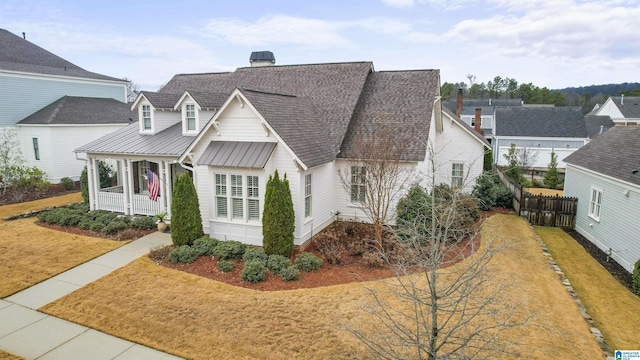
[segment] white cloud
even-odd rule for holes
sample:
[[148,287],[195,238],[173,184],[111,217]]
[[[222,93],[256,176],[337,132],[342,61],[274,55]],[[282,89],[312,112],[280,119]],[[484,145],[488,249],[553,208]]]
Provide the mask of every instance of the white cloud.
[[401,8],[405,8],[413,6],[415,2],[414,0],[382,0],[383,3],[389,6],[394,7]]

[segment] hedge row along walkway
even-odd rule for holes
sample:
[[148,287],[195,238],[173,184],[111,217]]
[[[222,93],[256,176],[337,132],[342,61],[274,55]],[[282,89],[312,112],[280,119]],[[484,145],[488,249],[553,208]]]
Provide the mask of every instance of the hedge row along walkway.
[[[153,247],[171,244],[170,235],[157,232],[150,234],[85,263],[8,297],[0,301],[0,349],[27,359],[113,359],[122,360],[181,359],[174,356],[42,313],[35,310],[88,284],[146,254]],[[16,213],[36,210],[43,207],[58,206],[77,201],[77,193],[61,197],[0,207],[0,216],[5,217]],[[0,350],[0,355],[7,355]]]

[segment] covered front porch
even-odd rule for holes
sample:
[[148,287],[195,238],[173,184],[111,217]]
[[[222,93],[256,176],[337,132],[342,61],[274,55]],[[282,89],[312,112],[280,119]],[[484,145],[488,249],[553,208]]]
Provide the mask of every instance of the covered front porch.
[[[173,184],[177,175],[185,171],[181,166],[176,163],[174,158],[159,158],[141,157],[123,158],[88,156],[87,163],[88,184],[91,210],[105,210],[130,215],[140,215],[151,216],[166,211],[171,217],[171,197]],[[104,187],[104,182],[101,182],[99,171],[99,161],[105,161],[111,164],[116,175],[114,183]],[[149,175],[154,177],[149,190]]]

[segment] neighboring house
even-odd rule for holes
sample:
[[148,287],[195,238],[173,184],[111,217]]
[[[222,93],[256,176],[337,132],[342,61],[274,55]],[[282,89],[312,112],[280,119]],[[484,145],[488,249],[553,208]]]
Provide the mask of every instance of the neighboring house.
[[615,126],[604,133],[565,159],[567,165],[564,190],[565,196],[579,198],[576,220],[576,230],[606,253],[628,271],[632,273],[635,262],[640,259],[640,224],[637,220],[640,212],[640,126]]
[[27,162],[36,166],[47,173],[51,182],[58,182],[63,177],[68,176],[77,180],[85,165],[85,161],[76,160],[74,151],[79,145],[91,140],[108,134],[131,123],[136,116],[130,109],[130,105],[113,99],[64,96],[58,100],[18,122],[19,134],[22,147],[22,153]]
[[595,115],[593,111],[588,114],[584,116],[585,125],[586,127],[587,135],[590,139],[594,139],[602,134],[609,129],[616,125],[609,116]]
[[[486,139],[491,143],[495,128],[495,109],[498,107],[513,107],[522,106],[522,100],[518,99],[463,99],[462,89],[459,89],[456,100],[451,100],[443,102],[443,106],[456,115],[467,124],[476,129],[476,131],[480,130]],[[478,118],[480,118],[479,129],[476,124]]]
[[[32,115],[61,101],[64,96],[73,97],[113,99],[121,103],[126,103],[127,89],[127,81],[87,71],[4,29],[0,29],[0,126],[11,126],[18,125],[18,131],[27,165],[47,169],[56,169],[55,174],[48,171],[50,181],[57,182],[63,177],[67,176],[77,180],[80,175],[77,164],[84,164],[70,151],[62,151],[72,149],[105,134],[103,127],[107,124],[114,126],[122,126],[123,120],[119,117],[106,119],[102,116],[100,122],[93,122],[94,117],[88,112],[76,114],[69,110],[63,126],[82,127],[83,136],[66,138],[67,133],[59,130],[48,130],[49,126],[41,121],[37,127],[23,125],[29,124],[33,125],[33,119],[26,120]],[[52,116],[50,120],[51,126],[61,126]],[[37,143],[40,147],[40,160],[36,160]],[[59,146],[55,153],[44,153]]]
[[640,125],[640,97],[631,97],[622,95],[620,96],[614,96],[610,97],[597,109],[595,109],[594,115],[605,116],[609,116],[614,123],[620,125]]
[[[470,191],[476,177],[481,173],[484,149],[489,145],[468,126],[441,108],[439,93],[439,71],[432,70],[375,72],[371,62],[362,62],[275,66],[272,53],[253,53],[251,67],[240,68],[228,73],[190,74],[176,75],[157,93],[143,91],[131,107],[138,115],[138,122],[78,148],[77,152],[86,154],[89,165],[90,205],[92,209],[103,209],[130,214],[150,215],[170,208],[173,182],[178,174],[187,171],[192,174],[198,195],[204,232],[216,238],[237,240],[262,246],[262,215],[267,179],[276,171],[289,179],[295,214],[295,244],[301,244],[339,217],[365,219],[360,207],[360,176],[347,164],[357,139],[367,138],[377,127],[391,128],[399,143],[406,145],[402,158],[403,165],[416,171],[416,179],[430,185],[431,173],[438,184],[444,182]],[[97,160],[110,159],[117,162],[118,186],[100,190],[96,170]],[[149,171],[159,174],[161,187],[157,201],[150,201],[147,189]],[[433,153],[438,167],[433,171],[430,160]],[[352,179],[346,190],[340,180]]]
[[495,163],[499,165],[507,165],[507,161],[504,156],[509,150],[513,143],[519,151],[525,149],[536,159],[527,167],[541,169],[546,169],[551,160],[551,153],[554,152],[558,157],[558,169],[563,171],[566,166],[563,159],[584,145],[589,141],[582,109],[578,107],[556,107],[552,105],[525,105],[516,107],[497,107],[495,111],[495,132],[491,143]]

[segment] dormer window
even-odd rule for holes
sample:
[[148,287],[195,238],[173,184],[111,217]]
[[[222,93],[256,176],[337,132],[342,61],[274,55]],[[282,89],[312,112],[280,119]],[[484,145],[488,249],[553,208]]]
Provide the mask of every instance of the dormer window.
[[151,106],[149,105],[142,105],[141,115],[142,119],[142,131],[152,131],[152,123],[151,110]]
[[195,105],[193,104],[188,104],[185,106],[186,126],[186,130],[189,131],[196,131],[196,122],[195,109]]

